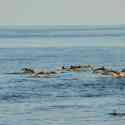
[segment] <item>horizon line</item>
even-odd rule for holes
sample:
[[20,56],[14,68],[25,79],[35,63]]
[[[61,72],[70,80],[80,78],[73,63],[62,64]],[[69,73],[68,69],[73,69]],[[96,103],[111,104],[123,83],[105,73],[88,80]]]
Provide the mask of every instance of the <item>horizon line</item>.
[[0,26],[123,26],[124,25],[125,27],[125,24],[0,24]]
[[81,48],[84,47],[82,48],[87,47],[93,47],[106,48],[106,47],[109,48],[125,48],[125,45],[82,45],[84,46],[78,45],[73,45],[75,46],[69,45],[63,45],[53,46],[55,45],[46,46],[32,45],[33,46],[28,45],[22,46],[10,46],[6,45],[8,46],[4,45],[2,46],[0,46],[0,49],[5,49],[3,48],[7,49],[12,48],[12,49],[16,49],[17,47],[17,49],[26,48],[72,48],[70,47],[75,48],[73,47],[77,48]]

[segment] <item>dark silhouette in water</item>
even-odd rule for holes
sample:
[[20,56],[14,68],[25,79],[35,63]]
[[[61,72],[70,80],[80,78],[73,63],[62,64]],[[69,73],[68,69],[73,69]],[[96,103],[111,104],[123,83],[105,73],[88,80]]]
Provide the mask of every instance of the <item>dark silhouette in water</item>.
[[71,64],[70,69],[81,68],[80,64],[79,66],[74,66],[72,65]]
[[64,65],[63,67],[62,65],[62,69],[65,69]]
[[30,68],[29,68],[23,68],[22,71],[22,73],[27,74],[32,74],[36,72],[32,69]]
[[117,72],[111,69],[105,68],[103,65],[102,67],[94,69],[93,72],[94,73],[96,73],[104,75],[113,75],[111,74]]
[[121,72],[125,72],[125,69],[122,69]]
[[125,113],[119,113],[115,110],[114,109],[112,113],[109,113],[109,115],[123,117],[121,116],[125,116]]
[[7,73],[5,74],[18,74],[16,75],[23,74],[34,74],[35,72],[33,69],[29,68],[22,68],[21,71],[17,72]]
[[91,65],[80,65],[74,66],[76,65],[71,65],[68,67],[62,66],[62,68],[60,69],[67,71],[92,71],[93,70],[93,66]]
[[75,66],[71,65],[70,67],[66,67],[62,66],[62,70],[71,71],[80,71],[81,66],[79,65],[80,66]]

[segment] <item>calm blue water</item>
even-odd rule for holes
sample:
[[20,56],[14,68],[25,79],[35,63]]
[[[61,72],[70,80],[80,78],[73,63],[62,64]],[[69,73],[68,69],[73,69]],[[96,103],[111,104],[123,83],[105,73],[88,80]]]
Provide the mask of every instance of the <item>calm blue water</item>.
[[[60,74],[55,77],[49,78],[34,78],[30,76],[26,75],[22,75],[6,74],[13,72],[20,71],[21,68],[26,67],[31,67],[37,69],[41,68],[42,69],[55,69],[59,68],[63,65],[78,64],[92,64],[101,66],[104,65],[112,68],[116,70],[120,70],[124,68],[125,64],[125,51],[124,47],[96,47],[97,44],[104,45],[118,45],[122,43],[124,44],[125,38],[125,28],[123,27],[93,27],[82,27],[72,27],[68,28],[64,27],[55,27],[48,28],[50,27],[21,28],[1,28],[0,33],[0,43],[1,47],[6,46],[6,48],[1,48],[0,51],[0,125],[69,125],[112,125],[116,124],[120,125],[124,125],[125,121],[125,117],[113,117],[108,114],[115,109],[119,112],[125,112],[125,79],[117,79],[109,77],[97,75],[87,72],[72,72]],[[11,48],[7,48],[10,44],[14,45],[14,44],[22,46],[19,48]],[[34,47],[36,43],[37,44],[44,47],[39,48],[35,48],[31,47],[31,43]],[[48,45],[52,45],[56,43],[59,45],[51,47]],[[78,78],[78,80],[67,80],[72,78]],[[43,45],[47,42],[46,47]],[[88,48],[84,45],[89,45]],[[95,45],[94,47],[90,46],[91,45]],[[76,46],[78,42],[79,46]],[[29,48],[25,48],[28,46]],[[63,41],[65,44],[64,46]]]

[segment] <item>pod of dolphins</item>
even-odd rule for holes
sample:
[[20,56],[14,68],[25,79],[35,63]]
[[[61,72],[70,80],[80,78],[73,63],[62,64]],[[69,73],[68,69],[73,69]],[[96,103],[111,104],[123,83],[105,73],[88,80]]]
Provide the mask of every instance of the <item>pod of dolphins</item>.
[[125,69],[121,70],[122,71],[117,71],[107,68],[103,67],[105,66],[99,67],[97,68],[96,66],[92,65],[72,65],[68,66],[63,66],[59,68],[61,69],[57,69],[53,71],[51,70],[37,70],[30,68],[25,68],[21,69],[21,71],[17,73],[20,74],[28,74],[34,76],[39,77],[43,75],[55,75],[60,73],[71,72],[91,72],[97,74],[104,75],[108,75],[115,78],[125,78]]
[[[115,71],[111,69],[107,68],[103,67],[105,66],[99,67],[97,68],[96,66],[92,65],[79,65],[75,66],[77,65],[73,66],[75,65],[72,65],[68,66],[63,66],[59,69],[53,71],[51,70],[35,70],[31,68],[22,68],[20,72],[14,73],[11,74],[25,74],[30,75],[36,77],[46,76],[55,75],[60,73],[71,72],[89,72],[102,75],[108,75],[115,78],[125,78],[125,69],[124,69],[120,71]],[[110,116],[121,117],[125,116],[125,113],[118,112],[115,110],[113,110],[113,112],[108,113]],[[78,78],[74,78],[72,79],[67,79],[70,80],[78,80]]]

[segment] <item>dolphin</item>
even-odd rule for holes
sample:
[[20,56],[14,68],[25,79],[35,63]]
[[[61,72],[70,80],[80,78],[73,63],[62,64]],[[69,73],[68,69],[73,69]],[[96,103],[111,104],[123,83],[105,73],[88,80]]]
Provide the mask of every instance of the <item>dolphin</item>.
[[125,116],[125,113],[120,113],[119,111],[119,113],[115,110],[111,113],[109,113],[109,115],[123,117],[121,116]]
[[111,74],[117,72],[111,69],[105,68],[103,65],[102,67],[94,69],[93,72],[94,73],[105,75],[113,75]]

